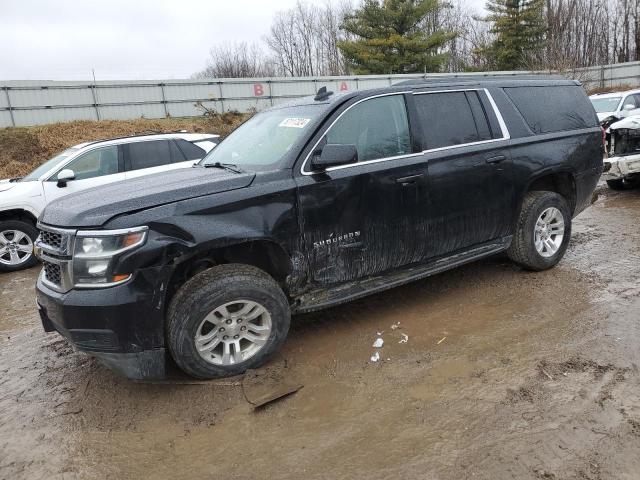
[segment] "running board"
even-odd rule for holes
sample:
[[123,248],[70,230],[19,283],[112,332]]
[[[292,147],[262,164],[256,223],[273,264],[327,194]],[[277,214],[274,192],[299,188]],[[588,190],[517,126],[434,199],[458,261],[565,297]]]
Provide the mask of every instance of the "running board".
[[509,236],[481,246],[477,246],[471,249],[424,264],[391,271],[380,275],[342,284],[334,287],[314,289],[299,296],[292,306],[292,313],[305,313],[331,307],[431,276],[456,267],[507,250],[513,237]]

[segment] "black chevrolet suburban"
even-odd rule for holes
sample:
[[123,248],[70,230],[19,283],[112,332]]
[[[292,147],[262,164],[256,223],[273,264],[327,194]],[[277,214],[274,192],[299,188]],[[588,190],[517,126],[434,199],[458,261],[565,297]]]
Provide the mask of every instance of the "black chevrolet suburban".
[[171,359],[185,372],[200,379],[234,375],[263,364],[285,342],[292,314],[326,308],[416,280],[502,251],[525,269],[539,271],[555,266],[564,254],[571,236],[571,219],[589,205],[602,169],[603,134],[592,106],[579,83],[558,77],[506,76],[425,79],[407,82],[383,89],[334,94],[321,88],[316,95],[262,111],[240,126],[194,168],[168,172],[83,191],[51,203],[41,215],[36,249],[44,267],[37,283],[37,301],[44,329],[64,335],[77,349],[91,354],[128,377],[139,379],[164,377]]

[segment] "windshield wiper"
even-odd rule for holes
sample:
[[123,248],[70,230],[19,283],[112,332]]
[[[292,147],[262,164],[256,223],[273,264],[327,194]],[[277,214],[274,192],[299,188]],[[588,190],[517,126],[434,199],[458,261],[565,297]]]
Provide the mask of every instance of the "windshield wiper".
[[203,164],[204,168],[216,168],[223,169],[236,173],[240,174],[245,172],[236,165],[234,164],[228,163],[214,162],[216,163],[207,164]]

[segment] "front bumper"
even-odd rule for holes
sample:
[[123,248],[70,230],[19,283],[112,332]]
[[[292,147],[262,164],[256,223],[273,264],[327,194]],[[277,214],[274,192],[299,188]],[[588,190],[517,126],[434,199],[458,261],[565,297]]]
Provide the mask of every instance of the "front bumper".
[[82,290],[73,289],[65,293],[55,292],[43,282],[41,274],[36,286],[37,304],[45,331],[57,331],[79,350],[93,355],[110,368],[129,378],[136,379],[164,378],[166,374],[166,355],[164,343],[164,297],[169,275],[168,268],[157,267],[138,271],[131,280],[124,284],[104,289]]
[[623,179],[640,173],[640,154],[635,155],[621,156],[607,158],[604,162],[604,169],[602,178],[606,180],[614,180]]

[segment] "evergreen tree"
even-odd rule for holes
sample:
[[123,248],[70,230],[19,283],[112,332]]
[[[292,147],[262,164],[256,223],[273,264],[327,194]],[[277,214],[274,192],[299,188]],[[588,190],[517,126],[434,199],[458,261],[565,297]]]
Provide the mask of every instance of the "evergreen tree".
[[483,52],[488,58],[490,65],[497,70],[511,70],[526,69],[531,65],[533,58],[544,50],[546,27],[544,16],[544,0],[488,0],[486,8],[490,14],[484,19],[492,23],[491,31],[496,37],[495,41]]
[[443,6],[439,0],[365,0],[362,6],[346,17],[341,28],[347,33],[349,39],[340,42],[339,46],[348,65],[353,72],[359,74],[372,74],[434,72],[439,70],[446,56],[439,52],[446,42],[454,38],[455,34],[431,26],[438,13]]

